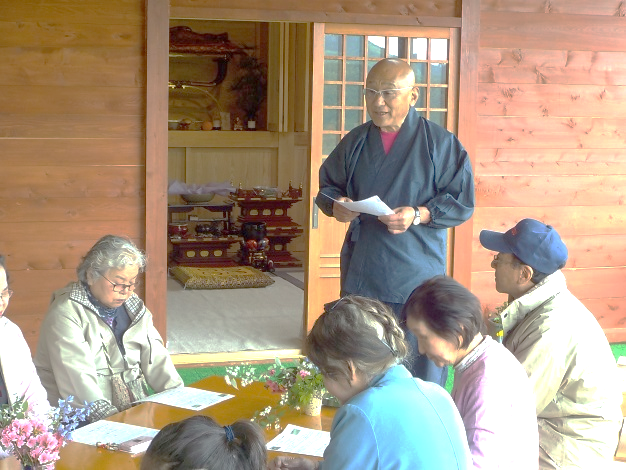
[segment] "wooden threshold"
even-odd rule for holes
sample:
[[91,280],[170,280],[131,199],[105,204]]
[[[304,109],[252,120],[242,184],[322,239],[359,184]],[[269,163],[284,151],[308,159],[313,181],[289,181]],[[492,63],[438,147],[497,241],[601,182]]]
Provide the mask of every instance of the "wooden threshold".
[[281,359],[286,358],[295,358],[302,357],[302,351],[299,349],[286,349],[284,350],[241,351],[233,352],[203,353],[193,354],[172,354],[171,357],[175,366],[181,366],[185,367],[192,366],[224,365],[232,363],[273,360],[277,357]]

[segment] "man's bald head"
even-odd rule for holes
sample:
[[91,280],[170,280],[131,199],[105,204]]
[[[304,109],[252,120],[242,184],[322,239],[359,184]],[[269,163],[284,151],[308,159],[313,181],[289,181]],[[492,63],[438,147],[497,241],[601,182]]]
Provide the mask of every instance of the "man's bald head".
[[374,65],[368,74],[367,82],[383,79],[396,83],[401,83],[405,86],[413,86],[415,83],[415,75],[408,63],[402,60],[393,58],[387,58],[381,60]]
[[373,66],[368,75],[366,81],[365,99],[368,113],[375,125],[385,132],[398,132],[409,112],[411,107],[415,105],[419,96],[419,92],[415,86],[415,75],[408,63],[398,59],[382,59]]

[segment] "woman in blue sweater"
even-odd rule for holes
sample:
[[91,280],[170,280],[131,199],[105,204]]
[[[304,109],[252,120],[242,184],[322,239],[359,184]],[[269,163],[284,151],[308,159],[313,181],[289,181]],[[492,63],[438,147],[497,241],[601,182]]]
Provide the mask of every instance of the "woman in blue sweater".
[[327,306],[307,337],[306,347],[309,359],[319,367],[324,376],[326,389],[342,403],[333,420],[330,443],[324,453],[324,461],[318,462],[303,458],[278,457],[270,464],[270,469],[323,470],[387,470],[458,470],[471,468],[470,454],[461,418],[448,393],[438,385],[413,378],[406,368],[400,364],[407,354],[407,347],[402,330],[389,309],[379,301],[357,296],[347,296]]

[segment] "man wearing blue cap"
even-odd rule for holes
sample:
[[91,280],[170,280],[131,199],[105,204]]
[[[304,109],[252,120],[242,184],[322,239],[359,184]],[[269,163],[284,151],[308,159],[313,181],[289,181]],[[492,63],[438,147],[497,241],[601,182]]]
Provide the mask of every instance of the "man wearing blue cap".
[[524,219],[505,233],[483,230],[480,234],[480,243],[487,249],[498,252],[491,264],[495,271],[496,291],[509,294],[509,304],[500,314],[503,333],[503,343],[524,366],[535,392],[539,437],[539,469],[585,469],[604,468],[607,462],[613,460],[622,419],[621,406],[622,395],[616,379],[616,365],[606,337],[596,319],[583,304],[568,291],[564,275],[560,270],[567,261],[568,251],[555,229],[534,219]]

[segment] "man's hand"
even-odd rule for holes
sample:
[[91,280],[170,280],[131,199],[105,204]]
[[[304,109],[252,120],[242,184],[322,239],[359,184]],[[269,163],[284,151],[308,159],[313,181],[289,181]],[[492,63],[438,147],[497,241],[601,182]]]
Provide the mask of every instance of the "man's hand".
[[[360,215],[360,213],[351,211],[336,202],[333,202],[333,216],[340,222],[349,222]],[[345,197],[341,197],[336,200],[343,202],[354,202],[349,198]]]
[[387,225],[389,233],[394,234],[399,234],[404,232],[411,226],[415,216],[415,209],[411,207],[406,206],[394,209],[394,214],[377,217],[381,222]]

